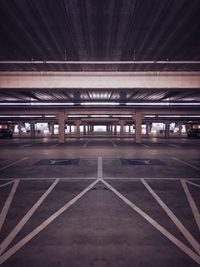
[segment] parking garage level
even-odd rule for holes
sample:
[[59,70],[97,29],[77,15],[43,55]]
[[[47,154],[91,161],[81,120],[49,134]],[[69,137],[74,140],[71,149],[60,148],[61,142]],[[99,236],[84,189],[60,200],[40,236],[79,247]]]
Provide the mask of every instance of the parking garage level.
[[53,0],[0,1],[0,266],[5,267],[150,267],[193,267],[200,266],[200,127],[200,54],[199,21],[200,5],[199,0],[160,1],[116,0],[98,1]]

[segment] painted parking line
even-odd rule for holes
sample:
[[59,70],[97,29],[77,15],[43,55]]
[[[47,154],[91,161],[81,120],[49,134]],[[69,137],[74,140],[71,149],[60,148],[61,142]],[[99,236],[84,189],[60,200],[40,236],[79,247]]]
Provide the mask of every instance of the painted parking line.
[[175,157],[172,157],[172,159],[173,159],[180,162],[181,163],[182,163],[196,170],[200,171],[200,168],[199,168],[196,166],[185,161]]
[[98,157],[98,161],[97,174],[98,179],[99,178],[103,178],[103,166],[101,165],[103,165],[102,161],[102,157]]
[[148,148],[149,148],[149,146],[145,144],[141,144],[143,147]]
[[181,146],[174,144],[169,144],[170,147],[181,148],[183,148]]
[[60,144],[58,143],[56,144],[55,144],[49,147],[53,148],[58,146]]
[[190,205],[194,218],[199,229],[200,231],[200,214],[197,207],[195,202],[190,192],[185,180],[181,180],[181,183],[184,190],[186,196]]
[[61,208],[42,223],[31,232],[5,252],[0,257],[0,264],[2,264],[14,254],[31,240],[44,229],[52,222],[58,217],[62,214],[74,204],[83,196],[96,184],[99,182],[99,179],[97,179],[87,187],[80,193],[75,197],[72,199]]
[[141,181],[146,188],[149,192],[154,198],[161,207],[169,217],[179,230],[184,236],[196,251],[199,255],[200,253],[200,245],[196,239],[195,239],[181,222],[175,215],[168,207],[164,202],[155,192],[144,179],[141,179]]
[[1,171],[15,165],[22,161],[29,159],[27,158],[29,157],[25,157],[21,159],[13,162],[12,163],[5,166],[1,168],[0,167],[0,171]]
[[105,180],[101,179],[102,182],[116,195],[132,209],[136,212],[141,216],[153,226],[168,239],[173,243],[196,262],[199,264],[200,264],[200,256],[188,247],[181,241],[174,236],[167,230],[163,227],[147,214],[138,207],[128,199],[124,196],[107,182]]
[[89,139],[83,146],[84,149],[88,144],[90,141]]
[[[175,181],[181,181],[179,180],[184,179],[186,178],[168,177],[162,177],[164,178],[157,177],[159,178],[151,177],[122,177],[124,176],[116,177],[105,177],[104,175],[104,180],[119,180],[117,179],[128,180],[139,181],[140,179],[151,180],[160,181],[164,180]],[[71,177],[56,177],[58,179],[63,180],[61,181],[76,180],[94,180],[97,178],[95,177],[81,177],[83,176],[77,177],[78,176],[74,177],[73,176]],[[35,180],[55,180],[55,178],[55,177],[22,177],[20,180],[28,181]],[[0,181],[10,181],[11,184],[13,181],[14,180],[20,178],[18,177],[10,177],[6,178],[0,178]],[[197,186],[198,187],[200,187],[200,185],[194,183],[188,180],[185,181],[188,183],[190,183]],[[197,181],[200,181],[200,178],[195,178],[197,179],[190,178]]]
[[1,230],[7,215],[9,209],[11,204],[16,191],[19,184],[19,181],[21,180],[15,180],[10,192],[9,196],[8,196],[1,212],[0,217],[0,232]]
[[110,141],[115,148],[118,146],[112,141],[114,140],[110,140]]
[[59,179],[56,179],[54,182],[48,189],[38,200],[26,214],[16,226],[9,234],[6,238],[0,245],[0,255],[3,253],[16,236],[21,230],[23,227],[29,220],[39,207],[47,197],[52,191],[58,183],[59,181]]
[[11,180],[13,181],[10,181],[6,183],[0,185],[0,189],[1,188],[8,185],[9,184],[13,183],[14,181],[15,183],[15,180]]
[[186,180],[186,182],[191,184],[200,188],[200,185],[195,183],[188,180]]
[[31,144],[25,144],[20,146],[18,147],[20,148],[31,147]]

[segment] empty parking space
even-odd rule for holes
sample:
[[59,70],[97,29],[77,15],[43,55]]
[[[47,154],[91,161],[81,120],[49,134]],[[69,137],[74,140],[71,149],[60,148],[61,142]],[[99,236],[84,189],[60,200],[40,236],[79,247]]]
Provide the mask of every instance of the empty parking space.
[[[41,140],[27,143],[20,142],[16,146],[14,138],[10,143],[3,143],[2,153],[0,157],[0,220],[1,232],[0,243],[1,251],[0,262],[4,267],[29,266],[91,266],[114,266],[118,267],[133,266],[188,266],[195,267],[200,265],[199,250],[199,232],[200,222],[199,218],[200,188],[199,153],[198,145],[194,145],[190,142],[185,146],[177,141],[177,145],[182,147],[172,146],[175,142],[166,143],[161,140],[157,142],[145,142],[146,146],[134,143],[130,140],[97,139],[91,140],[70,140],[63,144],[58,144],[47,139],[45,143]],[[27,145],[31,145],[31,150]]]
[[[20,180],[4,223],[0,241],[3,253],[0,257],[0,262],[5,266],[48,266],[61,265],[66,262],[72,266],[108,265],[125,266],[134,261],[135,265],[154,266],[162,265],[169,266],[199,266],[199,258],[195,245],[199,243],[199,231],[192,212],[182,187],[180,180],[165,181],[161,180],[151,180],[145,181],[173,213],[179,222],[171,220],[166,211],[154,198],[140,179],[134,180],[115,179],[105,181],[108,186],[100,179],[95,185],[93,180],[53,180]],[[194,185],[186,183],[193,198],[199,209],[199,189]],[[144,213],[145,217],[132,208],[109,188],[109,185]],[[13,185],[9,184],[1,190],[0,204],[4,203]],[[150,218],[166,231],[166,236],[151,223]],[[179,228],[179,223],[185,227],[182,232]],[[43,197],[41,204],[37,201]],[[26,223],[23,222],[22,218],[26,218]],[[44,196],[51,187],[51,191]],[[87,187],[93,183],[92,188]],[[75,201],[69,204],[71,200]]]

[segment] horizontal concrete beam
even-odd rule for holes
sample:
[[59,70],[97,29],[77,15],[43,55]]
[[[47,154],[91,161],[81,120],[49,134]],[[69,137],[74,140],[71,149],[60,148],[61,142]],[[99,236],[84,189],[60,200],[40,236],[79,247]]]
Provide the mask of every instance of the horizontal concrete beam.
[[81,122],[117,122],[120,120],[117,118],[81,118],[81,120],[80,118]]
[[200,72],[0,72],[0,89],[4,88],[11,89],[15,88],[17,89],[46,88],[50,89],[59,88],[80,88],[84,89],[93,88],[120,88],[124,89],[131,88],[145,88],[156,89],[165,88],[170,89],[178,88],[185,89],[192,88],[196,88],[200,89]]
[[[50,109],[52,110],[47,109],[43,110],[44,109],[27,109],[21,110],[13,109],[7,110],[9,109],[0,110],[0,116],[6,115],[5,116],[9,115],[13,116],[24,115],[54,115],[56,116],[59,112],[63,112],[67,115],[119,115],[130,115],[132,116],[136,114],[136,112],[141,112],[145,115],[199,115],[200,117],[200,110],[195,108],[196,109],[191,110],[187,109],[181,110],[174,110],[164,109],[160,110],[156,109],[121,109],[115,108],[117,109],[108,109],[104,110],[100,109],[82,109],[76,108],[78,109]],[[44,118],[48,120],[48,117]]]
[[200,61],[196,60],[184,61],[172,61],[168,60],[158,61],[138,61],[134,60],[136,61],[0,61],[0,64],[13,65],[11,64],[17,65],[15,64],[26,65],[35,65],[40,64],[44,65],[51,64],[78,65],[84,64],[85,65],[107,65],[105,64],[112,65],[124,65],[145,64],[168,64],[166,65],[173,64],[200,64]]

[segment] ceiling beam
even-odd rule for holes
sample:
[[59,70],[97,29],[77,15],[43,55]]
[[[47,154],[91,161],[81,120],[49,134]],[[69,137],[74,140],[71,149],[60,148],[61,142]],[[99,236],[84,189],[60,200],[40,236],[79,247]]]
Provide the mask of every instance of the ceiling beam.
[[117,64],[118,65],[122,65],[127,64],[125,65],[144,64],[187,64],[200,64],[200,61],[198,60],[172,61],[168,60],[158,61],[136,61],[138,60],[132,61],[12,61],[6,60],[4,61],[0,61],[0,64],[11,64],[9,65],[16,64],[44,64],[42,65],[49,64],[57,64],[74,65],[72,64],[79,65],[84,64],[89,65],[93,64],[102,65],[113,65]]
[[94,109],[73,109],[69,108],[71,109],[44,109],[46,110],[40,109],[33,110],[29,109],[20,109],[0,110],[0,116],[6,115],[4,116],[14,115],[18,116],[19,115],[55,115],[60,112],[64,112],[67,115],[119,115],[134,115],[137,113],[135,112],[140,112],[144,114],[145,115],[196,115],[200,116],[200,110],[192,110],[188,109],[180,110],[172,110],[164,109],[160,110],[156,109],[110,109],[104,110],[96,108]]
[[127,88],[148,89],[162,89],[160,88],[168,89],[172,89],[176,88],[187,89],[191,88],[194,89],[200,89],[200,72],[137,72],[51,72],[12,72],[2,71],[0,74],[0,89],[31,89],[36,88],[40,89],[71,88],[79,88],[83,89],[94,88],[109,88],[116,89],[120,88],[126,90]]

